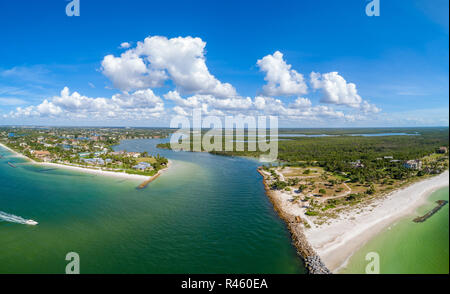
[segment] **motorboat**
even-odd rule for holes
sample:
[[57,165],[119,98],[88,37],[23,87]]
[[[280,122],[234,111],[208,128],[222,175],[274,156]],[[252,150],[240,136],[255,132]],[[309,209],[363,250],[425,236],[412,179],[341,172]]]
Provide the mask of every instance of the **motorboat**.
[[35,221],[30,219],[31,220],[26,220],[25,224],[30,225],[36,225],[39,223]]

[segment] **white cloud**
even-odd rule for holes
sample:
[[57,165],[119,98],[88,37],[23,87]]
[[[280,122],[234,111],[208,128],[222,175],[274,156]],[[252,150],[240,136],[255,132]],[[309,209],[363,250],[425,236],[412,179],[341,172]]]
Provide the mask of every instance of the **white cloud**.
[[102,73],[112,81],[115,87],[124,91],[128,91],[138,89],[161,86],[167,78],[167,76],[164,71],[152,69],[148,68],[143,59],[136,55],[133,50],[129,50],[123,53],[122,53],[120,57],[115,57],[112,55],[105,56],[102,62]]
[[306,98],[298,98],[293,103],[286,105],[279,99],[263,96],[258,96],[253,99],[249,97],[245,98],[240,97],[236,98],[218,99],[210,95],[196,95],[184,98],[176,91],[171,91],[164,95],[165,99],[173,101],[176,105],[172,110],[175,114],[184,116],[191,115],[193,109],[201,109],[204,114],[209,115],[216,115],[220,116],[229,115],[272,115],[277,116],[281,119],[294,120],[303,120],[308,121],[312,120],[339,119],[348,121],[356,119],[354,115],[345,115],[342,111],[336,111],[326,105],[313,106],[310,100]]
[[162,85],[164,81],[170,78],[181,93],[190,94],[213,95],[220,98],[233,97],[237,95],[236,91],[232,85],[228,83],[222,83],[211,74],[206,66],[205,49],[206,43],[199,38],[185,37],[181,37],[169,39],[161,36],[148,37],[142,42],[138,42],[136,48],[129,49],[119,57],[115,57],[112,55],[105,56],[102,65],[102,70],[105,75],[112,80],[113,84],[120,89],[125,91],[150,87],[158,87]]
[[292,69],[283,59],[283,54],[277,50],[273,55],[268,55],[257,61],[257,65],[259,66],[260,70],[266,73],[265,79],[267,83],[263,88],[265,95],[274,96],[302,95],[307,93],[307,87],[303,75]]
[[336,111],[329,107],[324,105],[312,106],[308,98],[299,98],[293,103],[287,106],[285,106],[281,100],[268,97],[259,96],[255,98],[255,106],[262,114],[278,116],[282,120],[301,120],[305,121],[314,120],[335,119],[348,120],[353,120],[353,116],[344,114],[342,111]]
[[229,112],[236,112],[249,110],[253,107],[253,103],[250,97],[244,98],[240,97],[220,99],[215,97],[211,95],[194,95],[183,99],[177,91],[171,91],[164,95],[165,99],[173,101],[178,105],[177,112],[182,108],[185,112],[189,112],[185,109],[192,109],[197,108],[202,109],[206,113],[211,114],[211,112],[218,112],[222,113]]
[[380,109],[364,100],[358,95],[355,83],[349,83],[341,76],[336,72],[332,72],[323,74],[312,72],[310,75],[310,82],[314,90],[320,89],[322,91],[323,95],[320,102],[330,104],[342,105],[354,108],[357,108],[366,113],[371,112],[379,112]]
[[311,101],[307,98],[298,97],[293,103],[290,104],[291,109],[292,108],[302,108],[311,107],[312,105]]
[[311,80],[311,84],[314,89],[321,89],[323,93],[323,96],[320,102],[340,105],[344,105],[356,108],[361,104],[362,98],[357,94],[356,85],[353,83],[347,83],[345,79],[336,72],[332,72],[323,74],[312,72],[310,75]]
[[23,108],[19,107],[8,115],[11,117],[27,117],[31,116],[38,117],[56,117],[94,119],[103,119],[107,118],[118,119],[132,119],[134,120],[147,119],[155,117],[159,117],[164,110],[164,104],[160,97],[156,96],[150,89],[137,91],[131,94],[116,94],[109,99],[105,98],[92,98],[81,95],[77,92],[70,93],[69,89],[66,86],[61,92],[59,96],[56,96],[50,99],[46,99],[40,104],[36,106],[30,106]]
[[377,113],[381,112],[381,109],[375,105],[370,103],[366,101],[363,101],[360,106],[360,110],[365,113]]
[[184,116],[188,116],[188,112],[181,107],[179,106],[174,106],[172,110],[178,115]]
[[[311,72],[310,79],[312,88],[323,92],[322,103],[337,105],[337,111],[328,105],[314,105],[310,99],[303,97],[308,91],[303,75],[292,69],[283,58],[283,54],[278,51],[257,61],[260,70],[265,73],[264,95],[253,97],[241,97],[230,83],[223,83],[210,73],[206,65],[205,50],[206,43],[202,39],[189,37],[168,38],[159,36],[147,37],[143,42],[139,42],[133,49],[128,41],[121,44],[121,48],[126,49],[119,57],[112,55],[105,56],[102,61],[102,73],[111,80],[115,87],[124,91],[109,98],[93,98],[81,95],[77,92],[70,93],[67,87],[62,90],[60,95],[43,100],[38,106],[17,107],[8,117],[53,117],[86,120],[96,119],[100,121],[106,119],[137,120],[160,117],[164,114],[191,115],[194,108],[201,109],[205,114],[222,116],[227,115],[276,115],[282,119],[306,121],[327,120],[338,120],[351,121],[364,118],[363,114],[376,113],[381,110],[359,96],[355,84],[346,82],[336,71],[324,74]],[[164,99],[175,105],[167,112],[165,110],[163,100],[154,94],[150,88],[163,87],[170,79],[173,90],[163,95]],[[344,113],[339,106],[347,106],[353,109],[352,113]],[[290,97],[285,101],[275,98],[277,96],[296,96],[294,100]],[[15,102],[0,97],[0,105]]]
[[120,48],[125,49],[127,49],[131,47],[131,44],[128,42],[124,42],[120,44]]

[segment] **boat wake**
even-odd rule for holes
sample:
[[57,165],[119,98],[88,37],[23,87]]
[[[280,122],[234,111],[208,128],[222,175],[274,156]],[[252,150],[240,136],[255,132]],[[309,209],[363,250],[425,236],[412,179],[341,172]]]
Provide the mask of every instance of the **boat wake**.
[[39,223],[33,220],[28,220],[16,215],[10,214],[0,211],[0,221],[4,221],[16,223],[21,224],[32,225],[36,225]]

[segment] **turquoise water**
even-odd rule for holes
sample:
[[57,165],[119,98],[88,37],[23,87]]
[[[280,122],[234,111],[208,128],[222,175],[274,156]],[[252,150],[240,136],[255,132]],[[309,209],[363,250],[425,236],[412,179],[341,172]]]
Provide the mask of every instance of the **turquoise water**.
[[351,258],[347,267],[340,272],[345,273],[365,273],[365,268],[368,262],[365,259],[366,254],[370,252],[378,252],[380,259],[380,272],[388,274],[396,273],[411,274],[432,274],[434,273],[449,274],[449,204],[446,205],[430,218],[422,223],[415,223],[411,221],[416,217],[423,215],[436,206],[435,200],[449,200],[449,188],[447,187],[435,192],[430,196],[426,204],[419,208],[414,215],[409,216],[393,225],[370,241],[365,245]]
[[[116,150],[147,151],[152,154],[160,153],[173,161],[173,167],[144,190],[135,189],[140,182],[34,166],[0,148],[0,187],[0,273],[63,273],[66,265],[65,255],[72,250],[80,254],[82,273],[304,273],[304,268],[293,247],[285,224],[279,219],[265,194],[262,179],[256,171],[257,162],[250,159],[216,156],[205,153],[177,152],[157,149],[155,145],[166,140],[126,140]],[[355,254],[344,273],[363,273],[366,263],[364,259],[367,252],[376,251],[381,255],[381,273],[449,273],[448,205],[424,223],[416,224],[411,222],[412,218],[423,214],[434,206],[437,199],[448,199],[448,188],[434,193],[428,202],[413,216],[399,222],[368,243]],[[28,226],[20,223],[20,219],[33,219],[40,223],[36,226]],[[11,216],[18,222],[5,221],[5,215]],[[18,168],[9,167],[8,161],[13,162]]]
[[[38,226],[29,226],[0,219],[0,273],[63,273],[66,265],[65,257],[68,252],[74,251],[80,255],[82,273],[304,273],[303,264],[297,256],[284,223],[279,219],[265,194],[262,179],[256,172],[257,162],[245,159],[216,156],[205,153],[176,152],[156,149],[155,145],[164,140],[128,140],[115,148],[131,151],[147,151],[152,154],[159,153],[173,161],[173,167],[144,190],[135,189],[139,182],[56,169],[51,169],[34,166],[0,148],[0,153],[6,157],[0,159],[0,212],[40,222]],[[8,161],[13,162],[18,168],[9,167]]]

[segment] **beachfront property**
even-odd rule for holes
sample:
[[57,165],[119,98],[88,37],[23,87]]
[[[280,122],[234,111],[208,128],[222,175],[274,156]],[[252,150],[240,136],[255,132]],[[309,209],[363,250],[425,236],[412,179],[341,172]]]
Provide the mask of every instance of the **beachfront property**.
[[45,150],[41,151],[39,151],[31,150],[30,153],[31,154],[35,157],[41,160],[46,161],[46,162],[51,161],[51,154],[50,152]]
[[139,138],[148,138],[154,135],[160,136],[170,132],[159,130],[129,130],[125,131],[120,129],[95,129],[95,133],[91,133],[93,129],[72,128],[74,129],[60,128],[44,129],[22,128],[6,128],[0,135],[0,142],[12,149],[38,162],[47,162],[63,164],[74,166],[97,168],[100,167],[105,170],[109,170],[117,172],[129,172],[134,174],[138,172],[144,175],[152,175],[157,171],[167,166],[167,159],[163,157],[155,157],[148,155],[146,151],[142,153],[138,152],[114,151],[112,147],[120,142],[118,138],[122,139],[126,139],[130,137]]
[[418,170],[422,169],[422,161],[420,160],[408,160],[402,165],[406,168],[411,169]]
[[86,163],[90,165],[100,165],[102,166],[108,163],[111,163],[112,161],[111,159],[107,159],[105,160],[101,158],[82,158],[84,159],[80,159],[85,163]]
[[153,168],[151,164],[146,162],[140,162],[140,163],[134,166],[133,165],[133,169],[143,171],[149,171],[153,170]]

